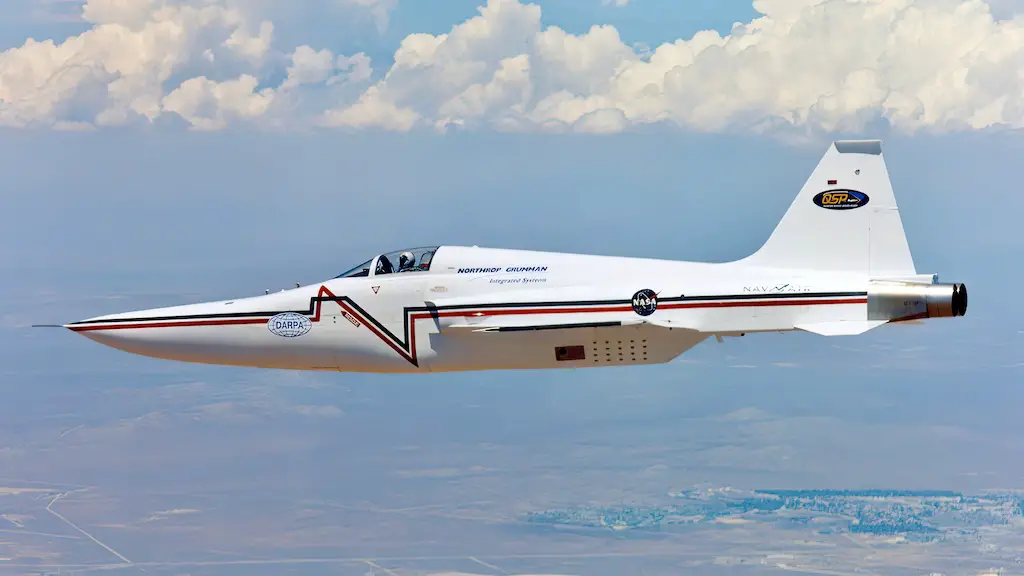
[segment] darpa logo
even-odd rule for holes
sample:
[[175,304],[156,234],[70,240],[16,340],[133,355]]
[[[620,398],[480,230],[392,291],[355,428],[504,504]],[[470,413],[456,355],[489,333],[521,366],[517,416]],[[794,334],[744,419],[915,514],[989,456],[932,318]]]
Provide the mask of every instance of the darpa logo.
[[855,209],[866,205],[869,201],[869,197],[864,193],[852,190],[842,189],[835,189],[821,192],[813,197],[813,203],[820,207],[832,210],[846,210]]
[[283,337],[291,338],[301,336],[305,334],[311,329],[312,323],[305,315],[289,312],[276,315],[269,319],[268,324],[268,330],[274,334]]
[[646,288],[635,293],[632,299],[632,309],[639,315],[644,316],[648,316],[654,313],[657,307],[657,294],[652,290]]

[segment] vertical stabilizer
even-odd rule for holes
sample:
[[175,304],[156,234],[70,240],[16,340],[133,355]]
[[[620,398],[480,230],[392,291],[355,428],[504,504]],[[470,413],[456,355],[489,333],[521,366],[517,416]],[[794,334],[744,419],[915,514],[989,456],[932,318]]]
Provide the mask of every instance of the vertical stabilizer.
[[824,271],[862,272],[872,276],[908,276],[916,272],[883,156],[879,140],[863,141],[837,141],[833,142],[765,244],[754,254],[740,261],[746,265],[793,269],[810,269]]

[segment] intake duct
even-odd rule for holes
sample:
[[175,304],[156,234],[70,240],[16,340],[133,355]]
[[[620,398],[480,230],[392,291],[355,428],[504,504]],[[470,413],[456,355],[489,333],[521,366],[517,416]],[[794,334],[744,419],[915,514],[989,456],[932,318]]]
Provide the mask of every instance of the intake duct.
[[937,283],[933,284],[873,281],[869,284],[868,295],[868,320],[903,321],[915,319],[964,316],[967,310],[968,298],[966,286],[962,283],[944,284]]

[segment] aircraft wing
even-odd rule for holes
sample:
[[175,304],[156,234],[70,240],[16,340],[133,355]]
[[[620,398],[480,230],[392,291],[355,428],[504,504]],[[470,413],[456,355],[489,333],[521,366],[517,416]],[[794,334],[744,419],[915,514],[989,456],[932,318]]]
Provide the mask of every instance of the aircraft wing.
[[552,318],[550,323],[546,323],[544,319],[533,318],[528,323],[518,319],[492,319],[478,324],[460,323],[453,323],[443,327],[442,332],[505,332],[555,330],[589,328],[616,327],[643,323],[636,321],[575,322],[567,322]]
[[630,326],[646,324],[665,328],[684,329],[694,329],[667,321],[638,317],[628,305],[621,304],[621,299],[609,299],[609,294],[590,287],[579,288],[562,288],[554,290],[521,291],[511,294],[503,294],[501,304],[494,304],[494,295],[439,299],[425,302],[428,307],[437,311],[435,319],[441,332],[458,333],[531,331]]
[[600,328],[634,326],[646,324],[663,328],[684,329],[697,332],[697,330],[683,326],[661,321],[630,319],[589,322],[566,322],[565,319],[545,317],[546,318],[532,318],[527,321],[514,318],[489,318],[485,321],[477,323],[448,323],[441,326],[441,332],[457,333],[462,331],[471,332],[504,332],[527,331],[558,330],[588,328]]

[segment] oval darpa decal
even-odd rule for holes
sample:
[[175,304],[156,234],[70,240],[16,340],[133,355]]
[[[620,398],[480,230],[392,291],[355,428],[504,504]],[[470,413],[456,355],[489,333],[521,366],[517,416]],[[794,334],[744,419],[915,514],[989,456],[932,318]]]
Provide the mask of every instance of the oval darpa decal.
[[868,196],[861,192],[845,189],[835,189],[821,192],[813,197],[813,203],[820,207],[833,210],[847,210],[859,208],[867,204],[869,200]]
[[269,331],[279,336],[290,338],[301,336],[305,334],[312,328],[311,322],[305,315],[289,312],[273,316],[268,322],[268,327]]
[[652,290],[646,288],[635,293],[632,299],[632,309],[639,315],[644,316],[648,316],[654,313],[657,307],[657,294]]

